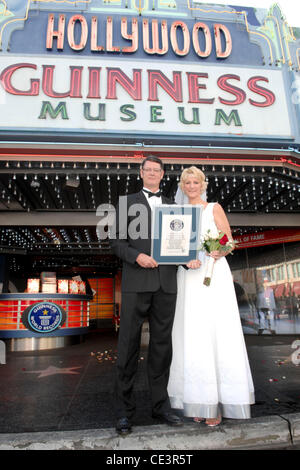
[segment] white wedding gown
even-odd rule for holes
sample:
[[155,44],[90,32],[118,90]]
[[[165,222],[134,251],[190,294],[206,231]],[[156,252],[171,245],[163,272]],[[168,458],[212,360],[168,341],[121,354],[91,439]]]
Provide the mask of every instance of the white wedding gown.
[[[168,389],[172,408],[183,410],[185,416],[194,417],[215,418],[220,413],[227,418],[250,418],[250,404],[254,404],[254,390],[233,282],[231,272],[225,256],[215,262],[210,287],[203,284],[207,262],[209,258],[204,252],[200,252],[200,257],[202,264],[199,269],[187,270],[180,266],[178,270],[178,295],[172,336],[173,346],[173,354]],[[214,203],[209,203],[202,211],[201,236],[209,229],[216,229],[213,214]]]

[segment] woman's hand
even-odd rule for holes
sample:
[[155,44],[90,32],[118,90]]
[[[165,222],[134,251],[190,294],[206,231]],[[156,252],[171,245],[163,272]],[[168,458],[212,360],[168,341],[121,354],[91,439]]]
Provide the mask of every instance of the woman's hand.
[[188,262],[186,266],[190,269],[196,269],[200,268],[201,264],[201,261],[197,259],[193,260],[192,260]]
[[213,251],[209,253],[209,257],[210,256],[216,260],[220,259],[223,255],[224,257],[224,253],[220,251]]

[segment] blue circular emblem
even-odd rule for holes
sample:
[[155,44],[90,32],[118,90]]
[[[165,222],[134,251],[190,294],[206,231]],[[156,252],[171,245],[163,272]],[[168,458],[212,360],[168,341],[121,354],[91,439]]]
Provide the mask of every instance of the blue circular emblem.
[[26,308],[22,314],[22,321],[26,328],[32,331],[40,333],[49,333],[55,330],[61,326],[65,321],[66,317],[66,313],[64,309],[60,306],[54,303],[50,302],[40,302],[30,306]]

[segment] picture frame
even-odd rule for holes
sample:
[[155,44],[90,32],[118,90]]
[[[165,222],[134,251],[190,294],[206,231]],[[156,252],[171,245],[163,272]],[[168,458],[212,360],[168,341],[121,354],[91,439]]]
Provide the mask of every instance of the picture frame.
[[151,256],[156,260],[158,264],[174,264],[179,265],[188,263],[191,260],[197,258],[199,247],[199,238],[201,226],[201,219],[202,207],[198,205],[174,205],[159,205],[154,208],[152,218]]

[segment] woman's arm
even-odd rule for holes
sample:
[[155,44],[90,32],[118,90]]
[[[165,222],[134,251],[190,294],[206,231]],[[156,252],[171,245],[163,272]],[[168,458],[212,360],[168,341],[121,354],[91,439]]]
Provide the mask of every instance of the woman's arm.
[[232,239],[232,235],[230,226],[228,220],[224,211],[222,207],[219,203],[214,204],[213,212],[214,218],[217,228],[223,232],[227,235],[228,239]]

